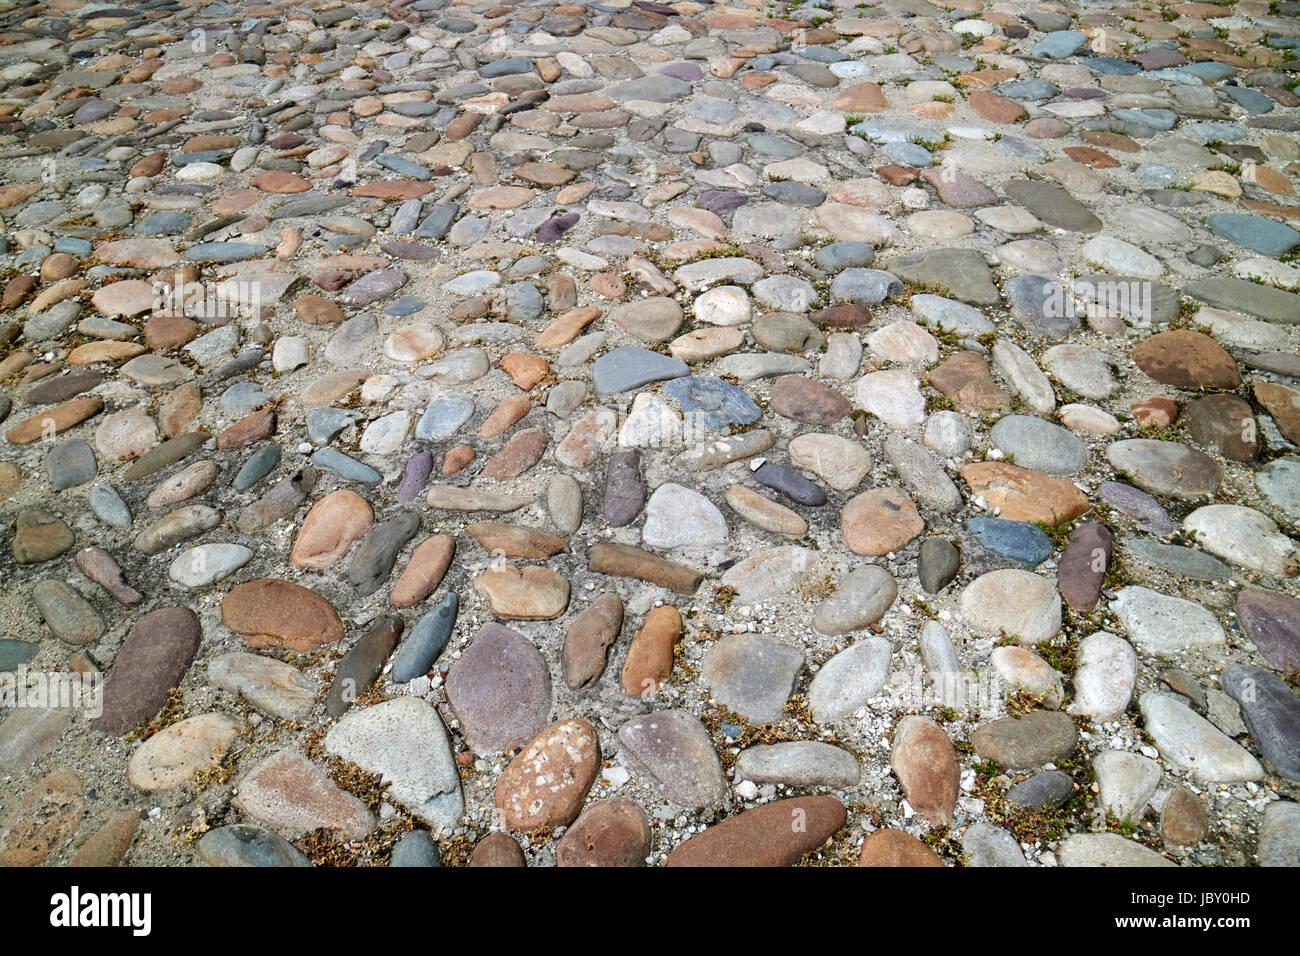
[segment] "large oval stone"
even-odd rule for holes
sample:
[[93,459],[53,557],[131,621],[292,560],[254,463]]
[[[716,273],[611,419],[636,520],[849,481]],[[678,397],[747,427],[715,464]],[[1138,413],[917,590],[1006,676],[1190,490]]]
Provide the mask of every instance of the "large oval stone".
[[518,633],[500,624],[489,623],[482,626],[450,671],[446,680],[448,702],[460,721],[462,733],[475,751],[486,754],[512,749],[528,742],[546,726],[552,703],[551,677],[545,660],[534,645]]
[[513,830],[528,831],[541,827],[567,826],[577,817],[599,767],[600,751],[596,730],[586,720],[572,719],[552,725],[527,744],[501,774],[495,792],[495,806],[504,813],[506,824]]
[[629,800],[615,798],[597,802],[587,809],[566,832],[556,846],[556,865],[560,867],[633,867],[645,865],[653,836],[645,813],[638,805]]
[[833,836],[847,821],[847,810],[839,800],[829,796],[809,796],[778,800],[743,812],[692,837],[670,853],[667,862],[668,866],[732,867],[793,866],[807,853],[819,847]]
[[373,512],[368,502],[358,494],[347,490],[338,490],[324,497],[314,505],[305,518],[289,558],[296,567],[314,570],[321,570],[328,567],[345,555],[351,546],[369,530],[373,521]]
[[330,603],[315,592],[294,583],[274,578],[262,578],[239,585],[226,594],[221,603],[222,619],[225,626],[239,635],[253,648],[283,647],[296,653],[308,653],[325,644],[339,640],[343,635],[342,621]]
[[168,790],[194,784],[195,774],[209,769],[218,764],[239,732],[240,723],[226,714],[208,713],[188,718],[165,728],[150,738],[133,753],[127,765],[127,779],[135,787],[145,793]]
[[662,795],[675,804],[687,809],[698,809],[718,802],[725,796],[727,788],[720,761],[714,749],[707,730],[698,718],[686,711],[674,709],[654,712],[628,721],[617,731],[623,762],[635,771],[645,776]]
[[104,685],[102,714],[91,722],[91,728],[120,736],[158,713],[172,690],[178,686],[199,647],[202,631],[199,619],[189,608],[168,607],[158,609],[142,616],[134,625],[120,648]]

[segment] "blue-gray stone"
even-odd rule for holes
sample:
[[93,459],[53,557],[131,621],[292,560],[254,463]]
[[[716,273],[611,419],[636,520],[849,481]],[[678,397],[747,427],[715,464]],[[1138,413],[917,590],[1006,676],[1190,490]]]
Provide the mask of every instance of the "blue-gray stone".
[[1207,223],[1214,234],[1265,256],[1276,258],[1286,254],[1300,244],[1300,232],[1280,222],[1255,215],[1227,213],[1213,215],[1207,218]]
[[347,427],[360,419],[360,414],[351,410],[329,407],[317,407],[308,412],[306,416],[306,427],[309,440],[313,443],[323,447]]
[[1047,277],[1035,275],[1022,275],[1005,284],[1003,293],[1010,302],[1012,313],[1021,326],[1031,333],[1057,340],[1065,339],[1080,327],[1080,319],[1075,308],[1073,297],[1059,283]]
[[435,842],[427,830],[414,830],[405,835],[394,847],[389,863],[389,867],[441,867],[441,863]]
[[1072,777],[1058,769],[1039,773],[1019,783],[1008,792],[1007,799],[1019,806],[1034,810],[1047,809],[1054,809],[1062,805],[1073,793],[1074,782]]
[[1205,143],[1216,141],[1229,143],[1241,141],[1247,137],[1246,131],[1241,127],[1235,124],[1224,122],[1198,122],[1184,126],[1183,131],[1188,137],[1198,142]]
[[1121,108],[1113,111],[1110,116],[1124,121],[1140,124],[1159,131],[1168,131],[1176,125],[1179,117],[1173,111],[1154,108]]
[[1265,94],[1257,90],[1246,87],[1231,85],[1225,85],[1220,87],[1232,100],[1252,114],[1261,114],[1271,112],[1274,107],[1273,100]]
[[248,489],[268,475],[280,461],[282,450],[281,446],[277,444],[269,444],[263,446],[253,453],[241,468],[235,477],[233,484],[234,490],[243,491]]
[[846,54],[826,46],[815,45],[805,47],[797,51],[798,55],[813,61],[823,63],[830,63],[839,62],[847,59]]
[[1232,75],[1236,72],[1235,68],[1227,64],[1209,60],[1201,62],[1186,64],[1179,68],[1183,71],[1195,76],[1207,83],[1213,83]]
[[717,378],[696,376],[688,376],[671,380],[662,388],[662,392],[676,400],[681,407],[688,426],[710,430],[721,430],[733,425],[751,424],[762,418],[762,411],[742,388]]
[[88,494],[88,503],[98,518],[111,526],[127,530],[132,524],[132,515],[128,506],[111,486],[103,485],[95,485]]
[[734,104],[725,100],[711,99],[706,98],[687,105],[683,111],[687,117],[712,125],[724,126],[736,120],[740,116],[738,107]]
[[367,484],[379,484],[383,477],[378,471],[336,450],[327,448],[317,451],[312,457],[313,464],[320,468],[333,472],[344,480]]
[[463,395],[449,395],[434,400],[417,423],[415,433],[417,439],[428,440],[437,440],[450,437],[473,415],[475,406],[473,400]]
[[788,205],[813,208],[820,205],[825,201],[826,195],[822,190],[810,185],[793,181],[771,182],[760,191],[765,198]]
[[833,298],[866,306],[876,305],[888,299],[902,295],[904,288],[903,281],[891,273],[883,270],[859,268],[849,268],[839,273],[831,283],[831,293]]
[[870,267],[874,261],[874,247],[865,242],[842,241],[831,243],[818,250],[815,256],[815,264],[819,269],[829,272],[838,272],[849,267]]
[[1015,457],[1013,462],[1019,466],[1057,476],[1069,475],[1083,469],[1087,463],[1087,447],[1081,439],[1070,431],[1056,424],[1034,416],[1014,414],[1002,417],[989,432],[989,444]]
[[427,305],[424,301],[414,296],[402,296],[385,308],[384,314],[396,317],[406,317],[422,311]]
[[183,253],[187,259],[200,262],[211,261],[226,263],[256,258],[265,254],[269,249],[267,245],[239,242],[209,242],[193,244]]
[[432,174],[429,169],[417,163],[400,157],[385,153],[377,157],[376,162],[381,166],[399,174],[419,180],[428,180],[432,178]]
[[1176,180],[1176,174],[1168,167],[1162,164],[1150,162],[1139,164],[1134,171],[1135,177],[1141,185],[1151,188],[1162,188],[1171,184]]
[[682,99],[690,95],[693,89],[692,84],[664,75],[651,75],[623,82],[608,88],[604,91],[608,97],[618,102],[641,100],[659,103],[666,103]]
[[681,361],[640,347],[626,346],[615,349],[598,358],[593,365],[592,376],[596,391],[603,395],[615,394],[650,383],[690,375],[689,365]]
[[1279,775],[1293,782],[1300,782],[1300,699],[1287,683],[1273,672],[1235,663],[1224,671],[1221,679],[1225,692],[1240,704],[1243,717],[1253,741],[1267,761]]
[[309,195],[305,194],[277,207],[270,215],[269,219],[276,220],[295,217],[318,215],[332,211],[353,202],[352,198],[348,196]]
[[1007,98],[1019,101],[1033,101],[1049,99],[1059,95],[1061,89],[1049,81],[1039,78],[1005,82],[995,86],[992,91]]
[[233,152],[229,150],[206,150],[190,153],[172,154],[171,160],[177,167],[200,163],[210,163],[219,164],[229,159]]
[[190,227],[192,220],[189,214],[182,211],[162,211],[144,217],[137,221],[134,227],[136,234],[146,236],[161,236],[182,234]]
[[14,639],[0,638],[0,672],[6,672],[13,671],[29,663],[35,656],[39,648],[37,644]]
[[487,63],[479,69],[479,73],[483,78],[488,79],[509,75],[532,72],[534,68],[532,60],[524,57],[509,57]]
[[389,231],[395,234],[402,235],[412,232],[419,223],[419,219],[423,211],[423,203],[418,197],[409,200],[402,202],[389,225]]
[[89,255],[93,249],[93,244],[87,240],[75,237],[65,236],[56,240],[53,247],[55,251],[80,256]]
[[544,306],[541,294],[531,281],[522,281],[514,283],[507,288],[505,298],[507,306],[507,314],[511,321],[522,322],[528,322],[538,319],[542,313]]
[[895,163],[923,168],[929,166],[933,160],[932,154],[925,148],[917,144],[909,142],[892,142],[885,145],[881,151],[884,157]]
[[450,592],[438,605],[419,620],[397,652],[391,673],[394,683],[405,683],[427,673],[448,643],[456,620],[458,609],[458,598],[456,592]]
[[252,382],[239,382],[224,391],[219,399],[222,409],[227,415],[237,419],[242,418],[268,402],[269,398],[265,391],[258,385]]
[[818,485],[787,466],[766,462],[753,472],[753,478],[759,483],[788,497],[797,503],[810,506],[820,506],[826,503],[827,497],[824,491]]
[[434,206],[428,215],[419,226],[415,234],[419,238],[440,238],[444,237],[461,211],[461,207],[456,203]]
[[1165,544],[1146,538],[1135,538],[1124,543],[1128,549],[1150,564],[1170,572],[1179,577],[1210,581],[1228,581],[1232,576],[1231,570],[1226,564],[1203,551],[1171,544]]
[[97,464],[93,451],[85,441],[80,439],[70,439],[61,443],[51,450],[46,457],[45,464],[50,483],[56,491],[80,485],[92,480],[97,475]]
[[1079,31],[1060,30],[1049,33],[1035,45],[1033,52],[1035,56],[1057,59],[1061,59],[1071,56],[1087,43],[1087,36]]
[[376,525],[363,537],[355,552],[350,566],[344,577],[362,596],[371,594],[386,582],[395,563],[398,553],[420,528],[420,517],[415,513],[405,512]]
[[[311,867],[311,861],[289,841],[270,830],[247,824],[232,824],[208,831],[198,842],[198,852],[202,859],[210,865],[228,867]],[[214,6],[209,6],[204,13],[211,13]]]
[[1036,162],[1044,161],[1047,157],[1047,152],[1034,145],[1016,137],[1004,135],[993,143],[995,149],[1007,155]]
[[987,550],[1032,567],[1041,563],[1051,556],[1052,549],[1051,540],[1041,528],[1026,522],[980,516],[968,519],[967,527],[972,536]]

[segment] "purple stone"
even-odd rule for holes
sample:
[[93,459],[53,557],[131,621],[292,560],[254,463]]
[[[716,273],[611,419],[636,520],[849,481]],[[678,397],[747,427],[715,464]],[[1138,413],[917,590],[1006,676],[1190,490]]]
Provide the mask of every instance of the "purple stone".
[[1242,629],[1267,662],[1282,671],[1300,670],[1300,601],[1283,593],[1251,588],[1242,591],[1238,596],[1235,607]]
[[1103,90],[1095,88],[1072,88],[1064,91],[1064,95],[1074,99],[1093,99],[1102,98],[1106,95]]
[[622,527],[628,525],[639,515],[646,501],[647,487],[640,477],[640,455],[636,450],[612,454],[608,460],[602,512],[611,527]]
[[710,190],[703,193],[697,202],[697,206],[721,216],[727,215],[746,203],[747,197],[739,193],[721,190]]
[[1019,24],[1008,24],[1003,27],[1003,32],[1006,37],[1011,38],[1024,38],[1028,36],[1028,28]]
[[1087,523],[1075,529],[1058,564],[1058,588],[1062,596],[1071,607],[1080,610],[1092,610],[1099,600],[1103,579],[1113,553],[1113,537],[1105,526],[1095,523]]
[[429,451],[424,451],[414,456],[407,464],[397,491],[398,502],[404,504],[413,501],[422,491],[433,467],[433,454]]
[[817,507],[826,504],[827,498],[823,490],[815,483],[787,467],[769,462],[765,463],[753,472],[753,478],[759,483],[783,494],[800,504]]
[[1154,497],[1127,484],[1109,481],[1102,483],[1098,490],[1100,497],[1107,503],[1135,520],[1143,530],[1151,534],[1164,535],[1172,534],[1175,529],[1175,525],[1168,513]]
[[341,297],[346,303],[356,306],[366,306],[387,297],[406,284],[407,276],[400,268],[390,267],[370,272],[353,282],[342,292]]
[[1157,70],[1180,66],[1189,62],[1188,58],[1175,50],[1164,48],[1157,48],[1129,58],[1137,63],[1145,70]]
[[700,81],[703,77],[703,73],[696,64],[688,62],[679,62],[667,65],[660,70],[660,74],[688,82]]
[[543,223],[536,233],[536,238],[538,242],[548,243],[557,241],[579,221],[579,214],[571,213],[554,217]]

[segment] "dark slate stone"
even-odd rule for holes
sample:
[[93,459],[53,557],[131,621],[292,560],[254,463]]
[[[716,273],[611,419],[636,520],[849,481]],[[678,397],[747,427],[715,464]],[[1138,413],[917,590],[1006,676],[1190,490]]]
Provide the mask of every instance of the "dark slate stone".
[[235,477],[233,487],[238,491],[245,491],[267,476],[279,463],[282,452],[281,446],[277,444],[269,444],[261,447],[247,460]]
[[380,675],[384,665],[396,646],[404,626],[402,620],[396,617],[385,617],[376,622],[368,632],[360,638],[337,665],[334,678],[325,700],[326,715],[336,717],[346,712]]
[[48,477],[53,488],[57,491],[83,484],[94,479],[97,473],[97,465],[93,451],[85,441],[80,439],[70,439],[61,443],[51,450],[46,457],[45,464]]
[[758,483],[779,492],[797,503],[810,506],[820,506],[826,504],[827,496],[821,487],[789,467],[769,462],[765,463],[753,472],[753,477]]
[[1269,671],[1238,664],[1228,667],[1222,674],[1223,688],[1240,706],[1252,739],[1268,762],[1280,776],[1300,783],[1300,698],[1284,680]]
[[640,453],[634,450],[612,454],[608,462],[602,511],[611,527],[621,527],[631,523],[640,513],[646,502],[647,487],[640,477]]
[[345,579],[363,596],[371,594],[387,581],[400,550],[419,531],[420,521],[418,514],[405,513],[378,524],[367,533],[358,546]]
[[1038,565],[1050,557],[1052,550],[1051,541],[1043,530],[1027,522],[979,516],[968,520],[967,527],[971,534],[983,547],[995,553],[1032,567]]
[[389,865],[391,867],[442,867],[436,844],[428,831],[415,830],[410,832],[397,843],[393,850]]
[[1125,543],[1127,548],[1149,564],[1168,571],[1178,577],[1209,581],[1228,581],[1232,576],[1231,569],[1221,561],[1206,553],[1195,549],[1162,543],[1143,538],[1129,540]]
[[955,578],[960,566],[961,553],[958,547],[946,539],[939,537],[929,537],[922,542],[918,555],[918,574],[922,587],[927,593],[936,594]]
[[1036,810],[1057,808],[1067,801],[1073,792],[1074,781],[1070,776],[1062,771],[1054,770],[1036,774],[1013,787],[1006,796],[1009,801],[1025,808]]
[[427,673],[447,645],[453,630],[458,610],[458,598],[453,590],[438,605],[419,620],[398,652],[390,676],[395,683],[405,683]]
[[662,391],[677,401],[683,411],[687,427],[716,431],[735,425],[751,424],[762,418],[762,411],[742,388],[717,378],[694,376],[688,376],[670,381],[662,387]]
[[1018,323],[1028,332],[1055,340],[1065,339],[1080,327],[1080,320],[1075,307],[1073,297],[1057,282],[1049,277],[1034,275],[1021,275],[1011,280],[1004,288],[1004,293],[1011,304],[1011,310]]
[[200,857],[211,866],[230,867],[311,867],[311,861],[289,841],[270,830],[247,824],[233,824],[208,831],[199,841],[197,847]]
[[1300,670],[1300,600],[1279,592],[1252,588],[1241,591],[1234,606],[1242,629],[1266,661],[1280,670],[1288,672]]
[[0,638],[0,673],[13,671],[30,662],[35,656],[39,648],[37,644],[24,641],[6,638]]

